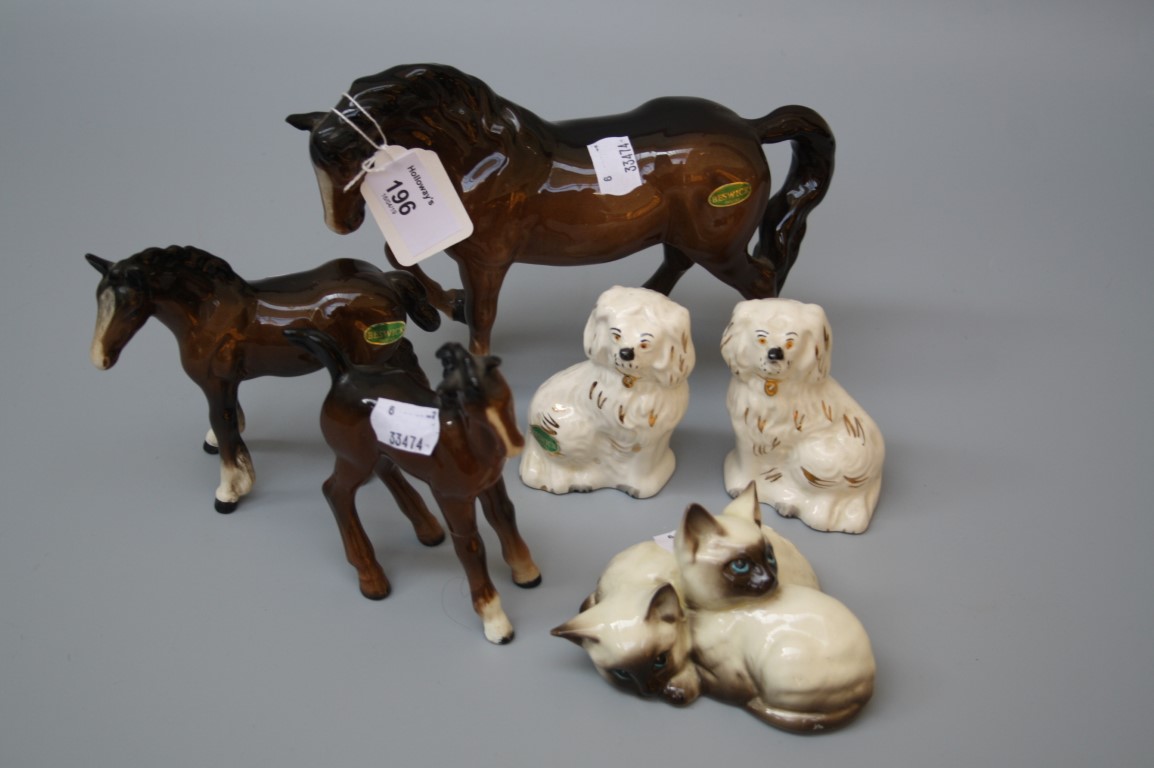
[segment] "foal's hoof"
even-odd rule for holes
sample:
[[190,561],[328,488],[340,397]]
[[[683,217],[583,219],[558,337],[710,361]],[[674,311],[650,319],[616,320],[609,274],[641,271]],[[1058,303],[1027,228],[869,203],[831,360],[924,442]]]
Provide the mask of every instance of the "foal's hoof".
[[217,512],[221,514],[230,514],[236,510],[238,506],[238,501],[223,501],[219,499],[215,499],[214,507]]
[[427,547],[434,547],[439,545],[445,541],[445,535],[442,530],[441,532],[433,536],[418,537],[418,541],[423,545]]
[[378,587],[368,587],[362,584],[360,591],[365,598],[376,601],[383,600],[388,597],[391,592],[391,587],[388,585],[382,588]]
[[206,454],[213,455],[219,455],[219,448],[206,441],[202,445],[203,450]]
[[538,586],[542,583],[542,577],[539,573],[537,577],[529,581],[521,583],[514,581],[515,585],[521,588],[526,589],[534,588]]

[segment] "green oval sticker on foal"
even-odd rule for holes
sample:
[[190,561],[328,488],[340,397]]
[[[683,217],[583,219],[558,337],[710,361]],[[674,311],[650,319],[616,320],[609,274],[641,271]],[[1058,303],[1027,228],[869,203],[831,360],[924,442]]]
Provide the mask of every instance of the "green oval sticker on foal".
[[377,345],[387,345],[395,342],[402,338],[407,324],[403,321],[389,321],[391,322],[380,323],[367,327],[364,332],[364,340],[370,344]]
[[708,199],[709,205],[716,207],[727,207],[737,205],[745,201],[751,196],[752,190],[751,184],[747,182],[734,182],[720,186],[711,192]]

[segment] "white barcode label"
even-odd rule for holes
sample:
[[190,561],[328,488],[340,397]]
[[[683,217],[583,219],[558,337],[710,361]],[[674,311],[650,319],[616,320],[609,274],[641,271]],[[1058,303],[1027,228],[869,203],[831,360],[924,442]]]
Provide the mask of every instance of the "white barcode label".
[[408,452],[431,455],[439,438],[439,409],[414,405],[406,402],[380,398],[373,403],[370,421],[379,441],[387,446]]
[[626,137],[607,137],[588,146],[601,194],[618,196],[627,194],[643,184],[639,168],[630,139]]
[[473,231],[473,224],[458,195],[456,189],[435,152],[421,149],[405,150],[398,147],[388,147],[375,154],[372,170],[366,173],[361,192],[397,261],[403,265],[410,266],[469,237]]

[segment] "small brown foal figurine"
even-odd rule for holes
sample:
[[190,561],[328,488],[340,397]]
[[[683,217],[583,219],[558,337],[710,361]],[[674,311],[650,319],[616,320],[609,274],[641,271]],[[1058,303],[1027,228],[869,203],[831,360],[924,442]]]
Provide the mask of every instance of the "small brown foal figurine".
[[[488,573],[484,545],[476,525],[475,502],[479,497],[484,515],[499,537],[505,562],[511,567],[514,584],[528,588],[540,584],[540,572],[516,526],[514,508],[501,477],[506,458],[517,455],[525,444],[516,424],[511,392],[493,357],[475,358],[457,343],[447,343],[436,353],[444,368],[444,379],[434,392],[411,372],[384,366],[354,366],[337,344],[327,334],[306,330],[286,330],[284,334],[326,365],[334,381],[321,409],[321,432],[336,455],[334,470],[322,489],[339,526],[348,561],[357,569],[362,594],[375,600],[388,596],[390,585],[359,520],[355,504],[355,492],[375,473],[387,484],[423,544],[434,545],[443,539],[442,529],[419,496],[401,474],[401,470],[427,483],[445,519],[458,557],[466,573],[475,610],[482,619],[486,638],[493,643],[508,643],[515,634]],[[413,434],[400,427],[393,431],[373,424],[376,409],[392,412],[391,407],[400,410],[415,406],[436,425],[434,437]]]
[[424,288],[409,274],[383,271],[363,261],[337,259],[311,270],[250,282],[239,277],[223,259],[193,247],[149,248],[115,263],[88,253],[87,260],[102,276],[96,292],[98,311],[91,351],[93,365],[102,370],[113,367],[126,344],[153,314],[176,336],[185,373],[203,390],[208,402],[211,428],[203,445],[208,453],[220,453],[221,481],[215,495],[215,509],[229,514],[252,488],[254,475],[250,454],[241,437],[245,419],[238,401],[239,382],[263,376],[296,376],[320,370],[320,363],[283,338],[284,328],[320,328],[335,335],[358,363],[391,362],[423,377],[410,342],[403,338],[406,314],[425,330],[436,330],[441,320],[435,309],[426,301]]
[[[798,253],[809,213],[824,199],[833,172],[835,141],[828,125],[814,110],[801,106],[782,106],[757,119],[745,119],[719,104],[696,98],[657,98],[628,113],[552,123],[500,96],[478,79],[445,65],[402,65],[356,80],[332,110],[288,116],[289,125],[310,132],[309,147],[329,228],[341,235],[356,230],[364,219],[365,203],[359,190],[365,163],[381,144],[436,152],[474,226],[472,236],[444,250],[458,264],[464,291],[446,291],[416,266],[402,266],[386,248],[393,265],[418,275],[436,307],[469,325],[472,351],[487,353],[502,282],[511,264],[582,265],[612,261],[655,245],[664,245],[664,262],[643,286],[668,295],[681,276],[696,263],[749,299],[777,296]],[[589,147],[613,138],[608,154],[618,163],[613,175],[635,178],[636,186],[628,191],[601,186],[606,176],[596,170]],[[770,170],[761,145],[791,142],[792,163],[781,189],[771,196]],[[415,212],[419,193],[406,191],[402,214]],[[755,235],[760,240],[751,254],[747,248]]]

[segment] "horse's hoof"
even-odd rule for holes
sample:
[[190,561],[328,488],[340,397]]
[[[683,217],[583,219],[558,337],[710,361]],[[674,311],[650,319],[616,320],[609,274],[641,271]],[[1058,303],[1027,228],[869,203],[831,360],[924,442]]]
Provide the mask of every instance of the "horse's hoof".
[[449,304],[452,310],[451,315],[453,320],[460,323],[467,324],[465,308],[464,290],[454,289],[447,292]]
[[206,454],[215,455],[219,455],[219,448],[205,441],[202,445],[203,450]]
[[423,545],[427,547],[434,547],[439,545],[445,541],[445,533],[443,531],[434,537],[427,537],[423,538],[418,535],[418,541]]
[[514,584],[519,587],[525,589],[535,588],[542,583],[542,577],[539,573],[536,578],[524,583],[519,583],[514,580]]
[[391,592],[391,587],[387,585],[383,589],[371,589],[362,585],[361,592],[364,597],[371,600],[378,601],[383,600],[388,597]]
[[217,512],[221,514],[230,514],[236,510],[238,506],[238,501],[233,501],[229,502],[216,499],[214,505]]

